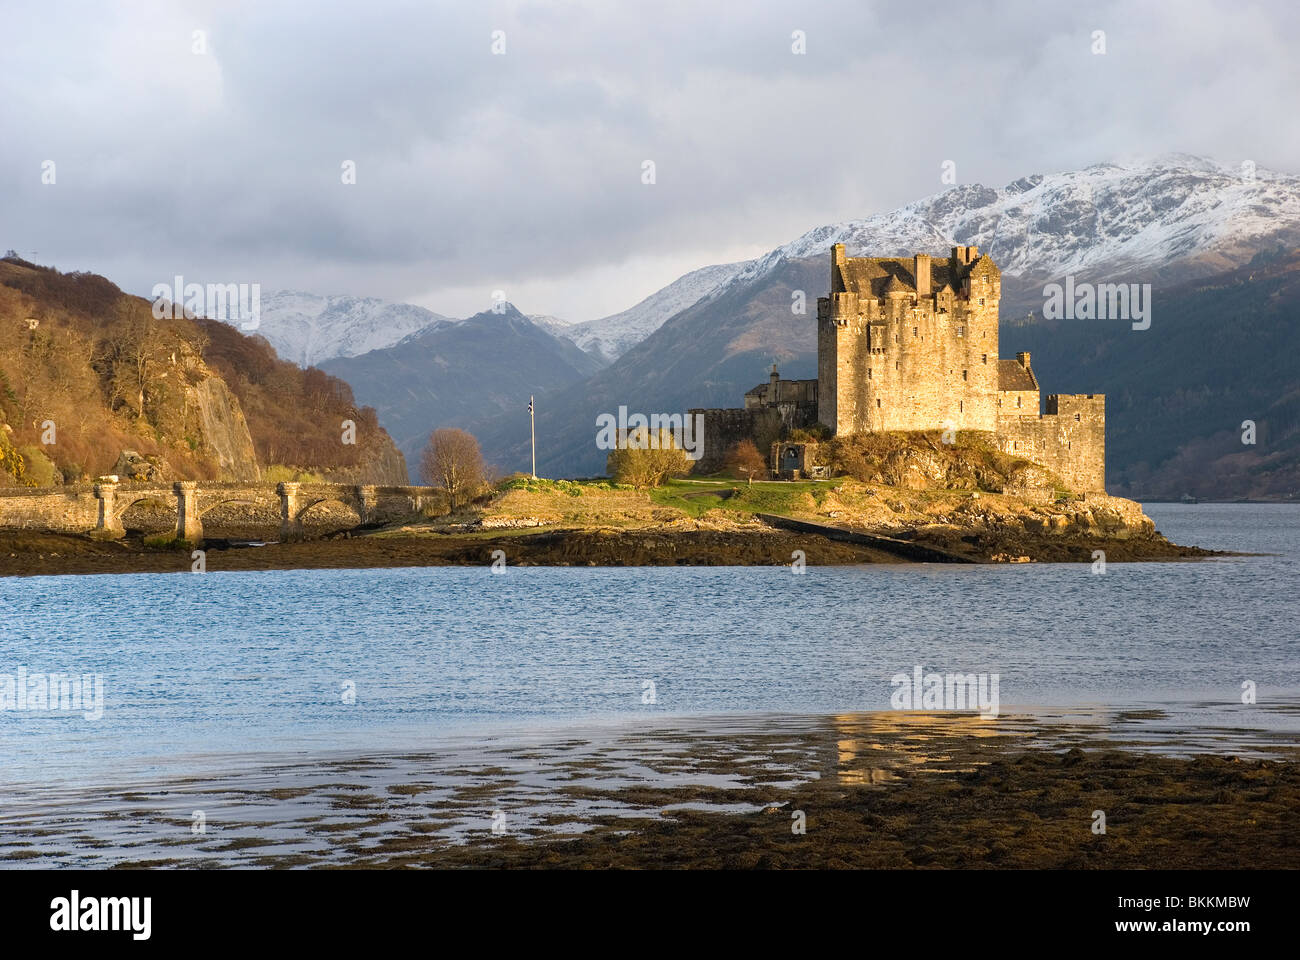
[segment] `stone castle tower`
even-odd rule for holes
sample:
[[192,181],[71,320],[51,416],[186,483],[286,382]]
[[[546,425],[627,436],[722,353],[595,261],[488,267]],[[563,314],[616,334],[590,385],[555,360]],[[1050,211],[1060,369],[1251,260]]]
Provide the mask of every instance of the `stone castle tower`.
[[[817,379],[781,380],[774,367],[769,380],[746,393],[744,409],[691,411],[706,414],[704,472],[720,466],[723,447],[742,437],[758,438],[820,423],[836,436],[885,431],[980,431],[989,435],[1003,451],[1045,465],[1074,491],[1104,492],[1105,404],[1102,395],[1049,395],[1041,411],[1040,387],[1027,352],[1000,359],[998,314],[1002,274],[992,259],[973,246],[955,246],[947,258],[918,253],[911,257],[846,257],[843,243],[832,246],[829,296],[817,299]],[[773,468],[787,474],[783,461]]]
[[948,260],[917,253],[913,258],[847,258],[842,243],[832,247],[830,296],[818,299],[818,378],[819,420],[837,435],[886,430],[916,431],[949,426],[953,429],[995,431],[998,417],[998,305],[1001,294],[1001,273],[988,256],[980,257],[977,247],[956,247]]

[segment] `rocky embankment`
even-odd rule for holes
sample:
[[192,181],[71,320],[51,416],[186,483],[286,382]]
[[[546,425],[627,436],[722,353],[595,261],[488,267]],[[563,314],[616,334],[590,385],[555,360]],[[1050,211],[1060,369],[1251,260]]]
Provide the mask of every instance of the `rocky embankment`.
[[1093,560],[1093,551],[1102,550],[1108,561],[1178,559],[1211,556],[1219,552],[1198,547],[1175,545],[1157,531],[1154,523],[1135,501],[1100,495],[1046,502],[1018,501],[1009,497],[973,494],[938,516],[883,527],[895,535],[986,562],[1065,562]]

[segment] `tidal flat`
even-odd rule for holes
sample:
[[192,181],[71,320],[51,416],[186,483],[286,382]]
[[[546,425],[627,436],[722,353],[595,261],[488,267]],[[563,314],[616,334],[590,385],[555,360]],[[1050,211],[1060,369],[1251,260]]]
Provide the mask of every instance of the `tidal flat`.
[[1249,708],[1288,716],[1253,728],[1239,716],[1190,725],[1160,709],[1067,708],[982,717],[968,713],[877,712],[819,716],[724,716],[629,722],[446,740],[434,750],[391,754],[293,756],[215,769],[206,774],[84,792],[76,787],[9,794],[0,809],[0,866],[122,868],[815,868],[846,869],[973,868],[1300,868],[1300,750],[1289,730],[1300,703]]

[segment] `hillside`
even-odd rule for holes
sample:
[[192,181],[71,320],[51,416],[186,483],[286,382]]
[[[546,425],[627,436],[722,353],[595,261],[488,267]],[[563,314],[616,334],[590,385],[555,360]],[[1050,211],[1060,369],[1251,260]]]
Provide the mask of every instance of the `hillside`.
[[[1002,330],[1002,354],[1030,349],[1038,378],[1060,392],[1095,390],[1107,393],[1108,487],[1115,494],[1138,498],[1292,498],[1300,496],[1300,363],[1300,251],[1258,255],[1251,264],[1215,276],[1179,284],[1156,292],[1151,329],[1135,332],[1126,321],[1042,322]],[[1242,443],[1244,420],[1256,423],[1256,444]]]
[[[819,257],[783,262],[760,280],[734,284],[678,313],[612,364],[591,378],[545,395],[538,402],[537,422],[538,470],[553,477],[603,474],[606,453],[595,446],[597,415],[616,412],[622,403],[633,413],[682,412],[692,407],[740,406],[744,391],[764,380],[773,360],[779,363],[783,377],[793,378],[816,376],[815,298],[804,315],[791,314],[791,290],[815,291],[826,285],[826,258]],[[528,423],[513,417],[482,420],[474,429],[485,449],[505,469],[524,469],[528,455]]]
[[584,350],[601,358],[607,363],[613,361],[654,332],[670,317],[696,303],[730,281],[747,262],[702,267],[685,275],[624,311],[591,321],[571,325],[552,331],[571,340]]
[[442,325],[412,335],[395,346],[351,358],[337,358],[321,366],[351,384],[361,402],[373,405],[410,464],[415,464],[432,430],[444,426],[462,427],[487,415],[500,414],[508,421],[521,425],[527,440],[529,396],[583,381],[602,365],[571,342],[555,337],[507,303],[503,313],[485,311],[456,324]]
[[[404,463],[372,411],[356,406],[348,385],[317,370],[304,370],[277,358],[270,345],[223,323],[187,317],[155,319],[148,301],[124,294],[106,278],[88,273],[63,273],[9,256],[0,261],[0,484],[33,486],[77,482],[110,473],[144,471],[159,479],[248,479],[288,477],[305,472],[346,482],[405,482]],[[342,443],[344,420],[354,421],[356,444]]]

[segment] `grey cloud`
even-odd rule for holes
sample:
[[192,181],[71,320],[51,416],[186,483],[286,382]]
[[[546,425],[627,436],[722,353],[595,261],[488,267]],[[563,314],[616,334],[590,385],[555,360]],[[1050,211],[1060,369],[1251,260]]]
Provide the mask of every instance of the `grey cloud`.
[[[967,3],[952,8],[846,2],[810,4],[260,4],[139,7],[109,13],[96,4],[13,4],[0,91],[0,242],[67,268],[97,269],[139,293],[172,274],[421,300],[439,312],[465,312],[465,303],[439,303],[439,291],[546,283],[554,302],[520,304],[526,310],[583,319],[622,308],[675,277],[645,273],[616,280],[609,267],[632,260],[717,262],[744,245],[774,246],[819,223],[867,215],[940,190],[940,163],[952,159],[961,182],[1003,183],[1029,172],[1075,167],[1120,156],[1188,150],[1293,171],[1300,167],[1300,133],[1267,119],[1279,97],[1297,90],[1297,69],[1284,44],[1300,18],[1289,5],[1215,2],[1128,4]],[[209,56],[190,54],[190,31],[208,30]],[[58,162],[58,185],[40,185],[40,162]],[[808,55],[792,56],[790,33],[806,30]],[[357,162],[358,184],[339,183],[341,161]],[[506,31],[507,55],[488,51],[493,29]],[[1093,29],[1107,32],[1106,56],[1089,52]],[[654,159],[659,182],[642,186],[639,167]]]

